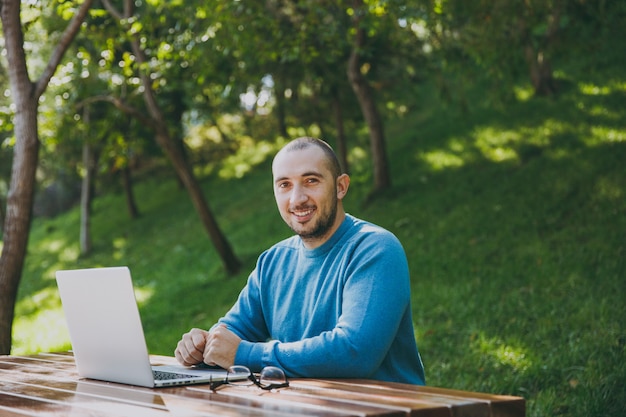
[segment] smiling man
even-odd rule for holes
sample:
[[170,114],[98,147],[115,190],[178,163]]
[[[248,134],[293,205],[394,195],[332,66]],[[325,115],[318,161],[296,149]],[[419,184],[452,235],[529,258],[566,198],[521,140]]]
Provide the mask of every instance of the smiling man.
[[184,365],[194,365],[202,362],[227,368],[233,364],[246,366],[256,372],[267,366],[279,366],[290,377],[364,378],[424,385],[424,368],[415,342],[411,312],[409,271],[405,253],[398,239],[385,229],[345,213],[343,203],[350,184],[350,177],[341,171],[336,155],[330,146],[319,138],[301,137],[287,144],[275,157],[272,165],[274,194],[281,217],[296,235],[276,244],[262,254],[234,306],[210,331],[194,328],[183,336],[175,351],[176,358]]
[[299,235],[305,247],[309,249],[313,249],[325,242],[339,227],[345,218],[342,201],[347,192],[350,181],[348,175],[342,174],[337,161],[331,148],[323,142],[315,146],[310,145],[315,142],[308,138],[301,138],[293,142],[278,153],[273,161],[274,194],[281,217],[294,232]]

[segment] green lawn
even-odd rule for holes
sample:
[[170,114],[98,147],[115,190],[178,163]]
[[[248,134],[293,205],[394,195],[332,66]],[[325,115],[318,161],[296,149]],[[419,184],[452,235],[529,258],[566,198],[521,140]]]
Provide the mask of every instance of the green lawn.
[[[364,198],[371,184],[361,154],[367,150],[366,140],[359,136],[353,155],[353,183],[346,203],[348,212],[391,229],[405,245],[412,273],[412,293],[415,329],[430,385],[525,396],[528,416],[621,416],[626,402],[626,135],[626,79],[617,77],[597,79],[591,77],[570,83],[558,99],[532,99],[521,89],[516,102],[500,107],[482,105],[478,95],[471,112],[465,114],[448,105],[420,106],[387,123],[388,146],[394,187],[372,201]],[[261,251],[290,234],[275,209],[271,188],[269,165],[266,160],[241,179],[219,180],[213,176],[203,180],[206,196],[224,231],[244,265],[240,275],[227,277],[184,191],[164,172],[142,180],[134,188],[142,216],[135,221],[128,218],[122,194],[108,193],[95,199],[93,221],[94,255],[79,258],[78,241],[79,210],[75,209],[54,219],[34,221],[18,302],[14,330],[14,354],[70,348],[54,279],[54,271],[63,268],[128,265],[133,273],[150,352],[171,355],[180,335],[192,326],[208,327],[231,306]],[[415,100],[427,102],[432,92],[425,89]]]

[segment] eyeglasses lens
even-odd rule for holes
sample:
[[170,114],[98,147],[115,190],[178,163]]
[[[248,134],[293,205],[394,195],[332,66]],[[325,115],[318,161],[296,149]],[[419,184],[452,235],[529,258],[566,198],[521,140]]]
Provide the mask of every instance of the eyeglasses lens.
[[228,369],[227,378],[228,383],[234,385],[250,385],[252,380],[251,379],[252,373],[247,367],[238,365],[234,365]]
[[288,385],[287,378],[283,370],[277,367],[269,366],[262,369],[259,379],[260,386],[271,389],[274,388],[284,387]]

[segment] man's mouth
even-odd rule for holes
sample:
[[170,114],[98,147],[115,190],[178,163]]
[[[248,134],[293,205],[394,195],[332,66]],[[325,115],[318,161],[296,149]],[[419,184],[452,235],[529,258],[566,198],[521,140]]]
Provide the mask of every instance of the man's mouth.
[[291,210],[291,213],[298,218],[298,220],[302,221],[304,220],[308,220],[309,218],[315,210],[312,208],[309,208],[305,209],[299,209]]

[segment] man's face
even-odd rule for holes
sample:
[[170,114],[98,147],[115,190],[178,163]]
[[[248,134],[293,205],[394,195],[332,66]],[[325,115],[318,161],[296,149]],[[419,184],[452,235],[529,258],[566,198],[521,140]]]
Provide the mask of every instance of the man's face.
[[294,150],[284,150],[279,153],[274,160],[273,167],[274,193],[278,208],[282,218],[293,231],[301,237],[307,247],[317,247],[326,241],[334,232],[343,218],[337,220],[338,193],[342,199],[345,193],[341,191],[327,164],[323,151],[314,145],[304,149]]

